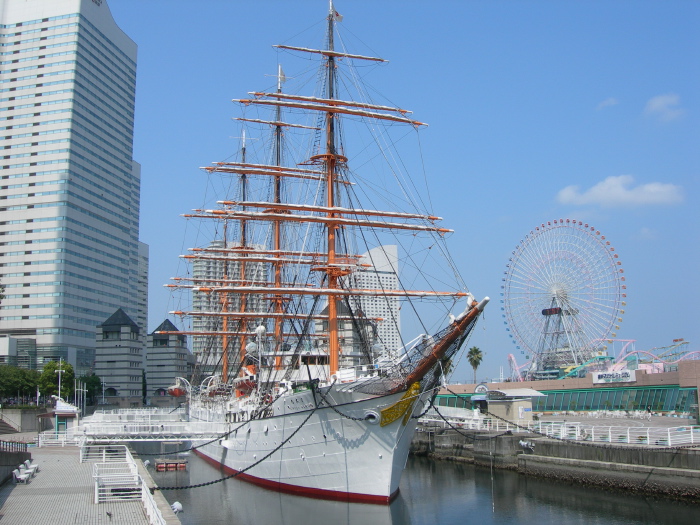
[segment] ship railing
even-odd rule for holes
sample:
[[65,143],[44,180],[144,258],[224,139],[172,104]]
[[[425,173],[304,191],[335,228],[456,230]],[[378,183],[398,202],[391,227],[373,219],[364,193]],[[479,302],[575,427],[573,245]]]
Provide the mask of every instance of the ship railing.
[[179,407],[175,409],[171,408],[166,409],[162,408],[152,409],[119,409],[104,411],[97,411],[92,415],[82,420],[85,421],[158,421],[165,420],[170,421],[182,419],[186,414],[185,408]]
[[94,494],[94,504],[109,502],[120,502],[134,500],[141,500],[146,515],[151,525],[165,525],[166,522],[151,493],[146,482],[139,474],[136,461],[126,446],[111,444],[107,445],[92,445],[81,447],[81,462],[88,461],[97,461],[93,466]]
[[208,437],[214,437],[226,433],[229,429],[226,423],[217,423],[202,421],[142,422],[93,422],[85,423],[79,427],[77,432],[83,437],[89,440],[114,438],[140,440],[166,440],[175,438],[186,439],[204,439]]

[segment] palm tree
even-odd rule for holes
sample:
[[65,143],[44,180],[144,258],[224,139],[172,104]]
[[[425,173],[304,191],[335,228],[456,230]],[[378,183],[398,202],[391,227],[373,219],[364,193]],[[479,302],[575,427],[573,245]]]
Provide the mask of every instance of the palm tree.
[[472,367],[474,372],[474,384],[476,384],[476,371],[483,359],[483,354],[478,347],[475,346],[470,348],[467,355],[467,359],[469,363]]

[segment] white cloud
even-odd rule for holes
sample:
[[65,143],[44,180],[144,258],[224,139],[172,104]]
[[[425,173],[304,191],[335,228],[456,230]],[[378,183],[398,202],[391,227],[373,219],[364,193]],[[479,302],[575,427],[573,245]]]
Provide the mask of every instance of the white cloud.
[[655,96],[648,101],[645,107],[644,113],[648,116],[653,117],[657,117],[659,120],[667,122],[680,118],[684,113],[683,109],[679,107],[680,103],[680,97],[676,94],[670,93],[668,94]]
[[642,240],[656,240],[658,237],[657,231],[653,229],[646,227],[642,227],[634,236],[635,239]]
[[673,184],[656,182],[639,185],[633,187],[634,177],[630,175],[610,176],[582,193],[579,186],[572,185],[560,190],[557,196],[557,201],[562,204],[583,205],[599,205],[605,207],[611,207],[623,205],[630,206],[657,205],[669,205],[679,203],[683,201],[682,187]]
[[606,107],[616,106],[619,102],[616,98],[612,97],[609,97],[598,104],[597,108],[596,108],[598,111]]

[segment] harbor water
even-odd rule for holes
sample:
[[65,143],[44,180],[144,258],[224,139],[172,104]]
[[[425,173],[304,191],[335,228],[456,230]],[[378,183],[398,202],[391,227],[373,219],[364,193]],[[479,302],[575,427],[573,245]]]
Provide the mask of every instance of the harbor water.
[[[370,525],[395,525],[508,524],[529,525],[594,524],[617,525],[652,524],[696,525],[700,517],[700,505],[548,481],[524,476],[515,472],[474,466],[467,464],[410,457],[403,476],[399,496],[388,506],[323,501],[277,493],[234,479],[197,488],[162,491],[169,502],[179,501],[184,509],[178,516],[184,525],[206,524],[246,525],[250,524],[279,525]],[[217,469],[193,454],[188,454],[188,470],[156,472],[154,468],[149,469],[154,480],[161,487],[194,485],[219,479],[223,476]]]

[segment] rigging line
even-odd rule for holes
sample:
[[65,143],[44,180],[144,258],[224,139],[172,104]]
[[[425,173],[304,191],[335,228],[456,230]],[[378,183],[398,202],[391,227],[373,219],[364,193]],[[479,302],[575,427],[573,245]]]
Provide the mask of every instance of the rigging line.
[[253,468],[267,459],[279,450],[295,436],[306,424],[314,413],[319,409],[317,405],[309,414],[306,418],[290,435],[271,451],[260,459],[247,467],[228,476],[215,480],[203,483],[181,487],[176,486],[170,487],[164,487],[154,486],[149,488],[152,495],[155,491],[186,489],[199,488],[215,484],[238,476]]
[[[352,306],[350,303],[350,296],[346,295],[342,299],[350,314],[352,324],[360,339],[360,348],[368,363],[372,363],[372,353],[370,345],[367,339],[365,330],[360,325],[356,317]],[[348,248],[347,235],[346,237],[344,229],[341,233],[339,241],[345,253],[351,253]],[[362,313],[364,323],[371,326],[371,321],[367,320],[361,300],[357,299],[360,312]],[[347,284],[350,279],[343,279],[338,281],[341,288],[348,290]],[[373,330],[376,331],[376,326]],[[334,300],[330,298],[328,300]]]
[[468,440],[473,441],[471,442],[493,440],[500,437],[507,435],[511,435],[513,433],[511,431],[507,431],[502,433],[491,436],[482,437],[478,437],[474,434],[468,434],[464,433],[461,429],[455,426],[441,413],[437,407],[437,405],[432,405],[439,417],[453,430]]
[[[311,322],[311,318],[316,309],[321,296],[320,295],[316,295],[309,311],[309,314],[305,320],[300,336],[293,354],[291,358],[291,365],[294,365],[295,361],[299,363],[303,341],[305,337],[308,339],[308,335]],[[290,366],[284,376],[285,381],[291,377],[292,371],[292,366]],[[327,274],[322,277],[321,284],[322,286],[325,282],[327,276]],[[299,301],[299,306],[297,314],[301,308],[301,301]],[[295,324],[292,324],[292,329],[296,332]]]
[[[408,302],[413,310],[416,317],[419,321],[425,333],[428,331],[423,322],[410,298],[408,298]],[[394,326],[397,329],[402,346],[406,346],[397,320],[392,311],[391,313]],[[367,248],[369,245],[365,236],[365,229],[359,229],[359,232]],[[370,228],[378,244],[381,245],[381,242],[375,228]],[[370,250],[368,250],[368,254],[373,267],[376,267]],[[402,281],[398,278],[399,285],[403,291],[406,291]],[[392,263],[392,271],[398,276],[398,269],[394,268]],[[350,188],[347,194],[354,196],[354,191]],[[380,284],[382,287],[382,291],[385,292],[384,287],[380,279]],[[388,299],[386,304],[389,304]]]
[[[370,46],[350,30],[346,23],[342,28],[342,32],[339,25],[334,24],[336,37],[339,41],[340,47],[344,53],[351,54],[349,48],[345,45],[345,41],[342,34],[348,32],[351,35],[366,48],[370,50],[370,56],[379,57],[380,55]],[[380,67],[378,66],[384,63],[381,62],[371,61],[368,66]],[[354,64],[356,63],[351,61],[352,67],[355,68],[360,67]]]
[[[209,444],[222,439],[236,432],[247,424],[254,420],[275,402],[279,397],[278,397],[269,401],[264,405],[260,407],[258,411],[252,414],[249,420],[241,422],[241,424],[235,428],[228,431],[208,441],[185,449],[169,452],[169,454],[173,455],[195,450]],[[139,456],[153,456],[162,455],[161,451],[156,453],[139,453]],[[201,421],[201,419],[194,416],[190,416],[194,418]],[[202,395],[200,392],[198,395]]]
[[441,253],[444,259],[450,267],[456,280],[464,289],[468,291],[468,287],[457,267],[455,262],[447,246],[446,240],[444,236],[438,235],[432,235],[435,240],[439,250]]

